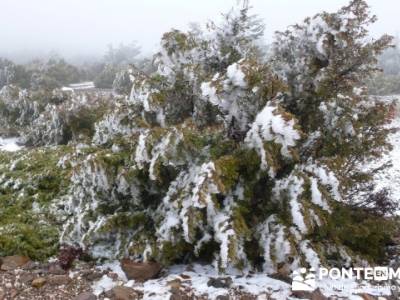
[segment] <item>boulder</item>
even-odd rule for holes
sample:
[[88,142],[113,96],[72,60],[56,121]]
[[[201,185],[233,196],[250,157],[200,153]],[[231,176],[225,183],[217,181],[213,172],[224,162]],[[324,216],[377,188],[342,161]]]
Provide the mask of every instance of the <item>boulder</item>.
[[192,296],[194,295],[187,294],[187,292],[177,289],[171,289],[171,295],[169,299],[170,300],[191,300],[196,299]]
[[40,278],[36,278],[32,281],[31,286],[36,288],[40,288],[44,286],[46,282],[46,279],[42,277],[38,277]]
[[29,257],[25,256],[15,255],[14,256],[10,256],[4,257],[1,259],[1,270],[6,271],[14,270],[18,268],[20,268],[27,264],[30,260]]
[[31,282],[35,279],[36,275],[33,274],[28,272],[25,272],[21,274],[20,275],[19,281],[23,284],[31,284]]
[[228,288],[232,285],[232,281],[233,282],[231,277],[227,277],[213,278],[212,277],[208,280],[207,285],[210,286],[217,288]]
[[84,275],[82,276],[85,278],[90,281],[92,281],[99,280],[104,274],[102,272],[94,271],[91,270],[91,272]]
[[177,279],[172,280],[167,282],[167,285],[170,286],[171,289],[179,289],[181,286],[181,280],[177,278]]
[[376,300],[379,298],[372,295],[364,293],[358,295],[364,300]]
[[143,282],[156,277],[160,272],[162,268],[161,265],[156,262],[136,262],[132,260],[128,259],[121,259],[121,267],[124,272],[129,280],[135,280],[141,282]]
[[67,271],[63,269],[59,263],[53,262],[54,263],[50,263],[48,267],[48,272],[49,274],[58,275],[64,275],[68,272]]
[[112,300],[135,300],[139,298],[138,293],[134,290],[132,288],[121,286],[116,286],[118,287],[115,287],[111,290],[110,295]]

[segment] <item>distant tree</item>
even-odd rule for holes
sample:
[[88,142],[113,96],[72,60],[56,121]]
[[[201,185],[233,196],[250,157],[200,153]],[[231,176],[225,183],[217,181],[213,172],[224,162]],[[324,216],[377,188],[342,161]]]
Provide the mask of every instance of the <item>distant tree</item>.
[[400,75],[400,41],[398,37],[394,40],[394,47],[385,50],[379,58],[379,65],[382,69],[385,75]]
[[374,73],[372,77],[368,81],[368,85],[372,94],[379,95],[385,95],[400,94],[400,42],[399,38],[396,38],[394,44],[396,46],[385,50],[379,58],[379,67],[382,69],[379,71]]
[[116,48],[111,44],[108,46],[108,50],[104,56],[104,61],[106,64],[110,64],[120,66],[127,65],[135,60],[136,56],[140,54],[140,47],[134,42],[131,43],[127,45],[126,45],[122,43]]
[[135,42],[128,45],[120,44],[119,47],[115,48],[111,45],[108,46],[108,50],[104,56],[104,60],[101,72],[96,76],[94,80],[96,87],[103,88],[113,88],[113,84],[116,77],[119,72],[122,72],[117,80],[116,84],[122,83],[127,78],[124,74],[127,70],[129,64],[135,62],[137,56],[140,52],[140,47],[137,46]]
[[71,83],[78,82],[83,78],[84,73],[76,67],[66,62],[63,58],[54,57],[46,61],[35,61],[27,68],[30,68],[32,73],[31,78],[31,87],[34,89],[38,89],[43,88],[50,89],[58,88]]
[[13,83],[17,85],[22,88],[26,89],[30,88],[31,84],[32,72],[31,70],[27,69],[25,65],[16,65],[15,68],[15,75]]
[[0,58],[0,88],[2,88],[4,86],[12,83],[15,77],[15,64],[11,61],[6,59]]
[[94,82],[96,87],[99,88],[110,89],[113,87],[113,83],[115,79],[118,72],[121,68],[117,66],[110,64],[105,64],[107,65],[103,65],[102,71],[95,77]]

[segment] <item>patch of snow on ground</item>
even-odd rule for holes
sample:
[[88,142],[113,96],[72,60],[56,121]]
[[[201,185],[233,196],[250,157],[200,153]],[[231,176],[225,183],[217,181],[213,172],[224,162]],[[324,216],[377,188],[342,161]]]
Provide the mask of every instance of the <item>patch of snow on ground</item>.
[[114,282],[112,278],[108,277],[107,275],[103,275],[103,277],[92,285],[93,293],[97,296],[98,296],[104,292],[105,292],[110,290],[117,285],[117,282]]
[[[191,295],[198,296],[207,295],[207,299],[217,299],[218,296],[226,296],[230,297],[239,291],[253,295],[260,299],[291,299],[292,294],[291,285],[283,281],[274,279],[263,273],[249,274],[242,274],[238,271],[234,272],[229,275],[224,275],[220,274],[210,265],[203,265],[196,264],[192,265],[177,265],[165,270],[164,276],[160,278],[149,280],[144,283],[135,282],[134,280],[124,281],[124,286],[130,287],[143,293],[143,299],[159,300],[171,298],[171,286],[167,283],[178,280],[181,282],[181,290],[190,291]],[[317,280],[316,285],[326,297],[331,296],[346,299],[362,299],[357,294],[363,293],[378,296],[390,295],[390,287],[386,288],[375,287],[365,282],[357,282],[352,279],[343,279],[337,280],[329,279]],[[231,288],[218,288],[208,285],[210,278],[225,278],[229,276],[232,280]],[[111,286],[110,281],[103,277],[95,286],[95,294],[99,295],[105,286]]]
[[14,152],[19,150],[23,148],[22,147],[18,145],[18,138],[1,138],[0,136],[0,151],[3,151]]
[[117,274],[119,279],[123,281],[128,281],[128,280],[120,265],[119,261],[114,261],[103,264],[97,268],[102,271],[105,270],[110,270],[114,273]]

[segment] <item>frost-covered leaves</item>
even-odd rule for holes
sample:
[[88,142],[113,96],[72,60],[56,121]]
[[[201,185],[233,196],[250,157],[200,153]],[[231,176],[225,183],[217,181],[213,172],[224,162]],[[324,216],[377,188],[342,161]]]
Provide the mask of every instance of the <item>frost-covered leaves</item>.
[[[223,73],[215,73],[210,81],[201,83],[201,90],[203,99],[218,109],[219,116],[223,121],[225,128],[232,134],[237,134],[239,138],[243,139],[243,134],[248,130],[258,113],[262,110],[269,100],[274,98],[280,92],[284,90],[284,84],[274,76],[268,65],[264,64],[257,59],[243,59],[238,62],[228,66]],[[197,111],[200,118],[203,112]]]
[[295,120],[288,114],[279,114],[279,109],[270,103],[268,103],[259,113],[252,124],[250,130],[247,132],[245,141],[249,146],[249,147],[257,149],[261,158],[261,167],[264,169],[270,169],[272,173],[270,174],[274,174],[274,162],[267,150],[267,144],[276,148],[280,148],[281,155],[286,158],[292,158],[298,155],[291,150],[292,147],[296,146],[296,141],[300,139],[300,132],[295,127]]
[[387,149],[388,145],[385,139],[389,131],[384,126],[388,119],[389,106],[370,97],[365,87],[366,81],[377,69],[377,56],[390,45],[392,38],[386,35],[376,40],[368,37],[368,26],[376,21],[376,17],[371,15],[366,1],[355,0],[335,13],[323,12],[311,18],[307,18],[304,22],[291,27],[286,31],[277,34],[277,39],[274,45],[274,54],[271,59],[274,67],[288,86],[288,91],[283,93],[280,104],[296,118],[307,139],[303,146],[301,159],[308,160],[310,155],[330,166],[343,181],[342,188],[347,194],[347,200],[352,201],[354,190],[359,193],[371,186],[366,183],[371,179],[371,175],[361,169],[368,159],[374,158]]
[[372,71],[376,70],[377,55],[387,48],[391,41],[391,37],[385,35],[376,41],[368,37],[367,26],[375,22],[376,18],[370,15],[368,6],[363,0],[354,0],[347,6],[335,13],[322,13],[307,19],[302,23],[291,27],[286,31],[277,34],[277,40],[274,45],[274,55],[273,59],[276,63],[276,68],[287,81],[294,101],[303,101],[308,92],[325,97],[335,96],[339,93],[349,92],[369,76]]
[[[78,244],[96,258],[114,258],[130,255],[167,264],[198,259],[212,261],[222,270],[235,266],[261,268],[274,273],[282,264],[292,269],[308,265],[315,267],[336,255],[344,256],[350,262],[360,254],[381,253],[377,242],[373,251],[358,248],[346,239],[346,235],[353,227],[357,237],[365,228],[341,211],[350,189],[369,179],[352,167],[366,157],[376,155],[385,143],[384,121],[386,109],[384,105],[371,102],[361,84],[365,74],[374,69],[374,57],[389,42],[385,38],[375,42],[365,41],[365,26],[374,20],[368,16],[364,1],[353,1],[351,5],[333,14],[323,13],[277,36],[274,56],[267,60],[258,45],[262,27],[255,18],[249,16],[247,8],[228,14],[220,25],[211,24],[204,30],[193,28],[188,32],[174,30],[164,35],[151,72],[134,71],[128,73],[133,86],[129,97],[120,97],[111,104],[81,98],[42,105],[38,117],[31,121],[30,137],[42,136],[59,143],[58,138],[69,132],[72,141],[81,141],[82,127],[89,130],[85,140],[60,160],[58,166],[71,172],[71,183],[63,197],[65,221],[61,241],[71,244]],[[347,228],[334,230],[335,218],[343,218]],[[128,81],[127,73],[120,78],[125,85]],[[89,118],[91,111],[95,112],[95,118]]]
[[[367,14],[367,9],[363,1],[355,1],[335,14],[323,13],[277,36],[274,55],[269,61],[260,55],[257,38],[263,29],[255,19],[248,16],[247,8],[227,15],[221,25],[210,24],[205,31],[195,27],[187,33],[174,30],[163,35],[160,52],[155,57],[156,72],[131,72],[132,89],[129,99],[120,99],[113,110],[95,125],[94,141],[98,146],[71,158],[74,165],[68,208],[71,215],[63,234],[63,241],[78,242],[94,256],[112,258],[129,254],[168,263],[197,259],[213,260],[220,269],[232,267],[262,266],[271,273],[284,263],[293,270],[302,265],[317,266],[329,256],[340,254],[350,260],[356,258],[351,252],[367,253],[365,249],[346,248],[340,243],[345,240],[331,232],[332,217],[343,204],[351,180],[356,181],[356,174],[342,172],[358,157],[375,152],[386,134],[382,128],[385,108],[367,101],[366,91],[361,88],[361,79],[374,67],[375,57],[388,43],[387,37],[375,42],[366,41],[365,25],[373,21]],[[325,248],[321,249],[319,228],[326,228]],[[378,137],[370,131],[372,124],[377,126]],[[375,115],[374,122],[366,120],[371,114]],[[346,219],[347,224],[357,225]]]
[[0,92],[0,123],[2,126],[1,134],[12,135],[17,135],[21,136],[25,144],[32,146],[66,144],[71,141],[88,141],[94,135],[95,123],[102,118],[103,114],[113,107],[112,97],[110,95],[98,94],[72,94],[64,93],[59,90],[55,90],[50,92],[44,90],[34,91],[22,90],[14,86],[5,86]]

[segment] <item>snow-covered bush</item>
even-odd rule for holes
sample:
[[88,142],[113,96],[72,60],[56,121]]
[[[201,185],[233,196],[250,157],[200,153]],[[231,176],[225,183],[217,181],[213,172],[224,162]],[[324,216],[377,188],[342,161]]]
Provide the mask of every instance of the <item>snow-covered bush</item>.
[[[390,44],[389,36],[374,41],[368,38],[366,26],[374,21],[364,1],[356,0],[335,13],[321,13],[277,35],[271,52],[267,57],[260,41],[264,25],[245,7],[227,13],[220,24],[211,23],[204,27],[194,27],[187,32],[175,30],[165,33],[152,65],[123,73],[115,81],[115,89],[132,86],[129,96],[110,97],[94,93],[64,93],[39,87],[35,90],[22,90],[10,84],[2,88],[0,94],[0,132],[20,134],[28,145],[51,147],[14,154],[0,153],[0,199],[8,204],[0,212],[0,228],[16,228],[11,232],[24,239],[24,233],[33,235],[21,249],[30,254],[35,245],[41,247],[40,258],[54,254],[54,240],[60,227],[60,242],[82,247],[95,258],[116,258],[130,255],[167,264],[199,260],[212,262],[222,271],[231,267],[252,268],[272,273],[281,268],[294,270],[301,266],[338,265],[377,262],[385,256],[385,246],[389,241],[395,224],[388,216],[394,207],[384,194],[369,195],[373,189],[372,170],[365,170],[365,163],[380,156],[387,148],[386,137],[389,129],[385,125],[389,109],[388,104],[369,96],[364,84],[376,68],[376,56]],[[16,245],[3,234],[0,239],[1,255],[11,253]],[[42,216],[40,232],[48,232],[48,238],[39,243],[32,232]],[[22,207],[26,208],[14,227],[10,215]]]
[[[155,57],[156,72],[149,74],[140,72],[131,76],[133,87],[129,99],[120,99],[114,110],[97,123],[92,146],[64,159],[72,164],[72,182],[66,201],[68,219],[62,237],[63,242],[78,243],[96,257],[114,258],[129,254],[168,263],[199,259],[212,261],[222,270],[231,267],[263,267],[266,272],[274,272],[283,265],[296,270],[301,264],[316,267],[321,264],[336,263],[331,257],[340,257],[347,262],[357,263],[361,259],[378,259],[390,234],[390,221],[352,206],[353,193],[359,195],[370,182],[371,176],[360,169],[360,164],[386,148],[384,122],[388,109],[381,103],[369,100],[362,81],[375,70],[376,56],[391,43],[387,36],[375,41],[368,41],[366,26],[374,21],[364,1],[356,0],[336,13],[322,13],[277,35],[273,55],[267,59],[259,42],[263,27],[255,17],[250,17],[247,7],[228,13],[221,24],[210,24],[205,29],[194,28],[188,32],[174,30],[163,35],[160,52]],[[389,228],[383,235],[368,229],[371,225]],[[349,242],[349,235],[358,240],[359,244]]]
[[90,141],[95,132],[95,123],[101,119],[105,113],[112,109],[114,105],[112,96],[99,93],[89,94],[82,93],[72,94],[65,93],[59,90],[48,91],[41,89],[37,91],[26,90],[22,90],[14,86],[5,86],[0,91],[0,124],[2,128],[1,133],[3,134],[20,136],[23,143],[30,146],[53,145],[67,144],[69,142]]
[[10,61],[6,59],[0,58],[0,89],[5,86],[11,84],[15,76],[15,65]]

